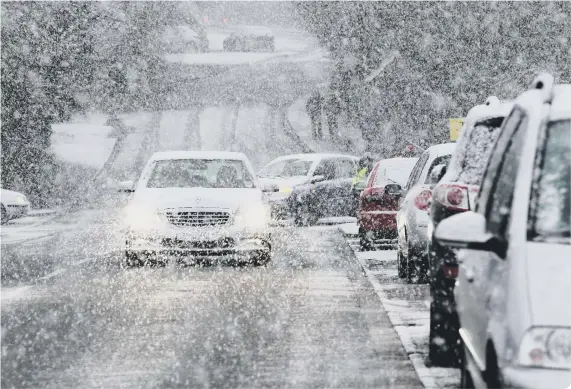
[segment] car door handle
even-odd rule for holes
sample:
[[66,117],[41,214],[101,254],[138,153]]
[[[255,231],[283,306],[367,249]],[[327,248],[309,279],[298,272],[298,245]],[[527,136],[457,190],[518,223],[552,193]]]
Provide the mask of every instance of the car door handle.
[[475,277],[474,271],[470,268],[467,268],[465,272],[465,277],[467,281],[471,283],[474,281]]

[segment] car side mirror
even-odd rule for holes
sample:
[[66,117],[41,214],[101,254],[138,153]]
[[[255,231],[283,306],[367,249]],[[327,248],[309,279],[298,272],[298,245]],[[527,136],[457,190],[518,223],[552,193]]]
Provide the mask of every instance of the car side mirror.
[[326,177],[323,175],[316,175],[312,177],[311,182],[311,183],[315,184],[313,183],[321,182],[326,180]]
[[130,193],[135,191],[135,185],[133,180],[126,180],[128,181],[123,181],[118,184],[118,192],[125,192]]
[[496,253],[499,257],[504,257],[507,249],[507,244],[486,230],[486,220],[483,215],[472,211],[467,211],[444,219],[435,229],[435,238],[440,244],[451,248],[479,250],[480,251],[488,251]]
[[398,184],[387,184],[385,187],[385,194],[393,196],[401,196],[402,194],[402,187]]
[[441,179],[446,174],[447,168],[445,164],[439,164],[434,167],[430,174],[429,179],[429,185],[432,187],[436,186]]

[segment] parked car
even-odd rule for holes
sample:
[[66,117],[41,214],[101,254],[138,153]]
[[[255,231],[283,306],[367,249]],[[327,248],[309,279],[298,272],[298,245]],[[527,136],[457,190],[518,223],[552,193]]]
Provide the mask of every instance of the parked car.
[[357,213],[360,243],[361,250],[369,250],[380,244],[390,245],[395,243],[397,236],[396,216],[402,191],[418,158],[393,158],[379,161],[375,164],[367,180],[365,188],[360,194],[359,205]]
[[10,220],[27,215],[30,209],[30,203],[24,194],[17,192],[9,190],[4,189],[0,189],[0,202],[1,220],[1,224],[5,224]]
[[286,219],[292,217],[290,210],[290,206],[288,199],[292,194],[296,186],[308,184],[312,182],[315,178],[320,179],[324,177],[315,177],[323,165],[323,160],[343,160],[338,163],[354,170],[355,162],[354,164],[355,157],[339,154],[307,153],[309,154],[298,154],[282,156],[275,159],[268,163],[258,174],[258,178],[267,197],[270,205],[273,219]]
[[[154,153],[144,169],[125,210],[126,234],[126,259],[128,266],[167,261],[172,255],[187,263],[218,262],[265,264],[271,259],[271,237],[268,227],[269,213],[263,199],[261,188],[255,179],[250,163],[244,154],[231,152],[172,151]],[[132,183],[122,183],[127,189]]]
[[460,325],[459,333],[463,346],[462,387],[566,388],[571,384],[571,121],[571,85],[554,85],[552,76],[542,75],[535,80],[532,89],[520,95],[505,122],[486,169],[475,209],[443,220],[434,232],[440,244],[457,249],[460,266],[455,295]]
[[273,36],[269,35],[262,35],[250,34],[246,35],[242,34],[232,34],[223,41],[223,50],[226,51],[260,52],[273,52],[275,49],[275,41]]
[[435,168],[439,166],[446,166],[456,146],[455,142],[430,146],[420,157],[415,164],[404,188],[399,209],[396,218],[398,234],[397,239],[397,262],[398,274],[400,278],[406,278],[409,283],[415,280],[422,282],[426,279],[428,266],[427,245],[428,240],[427,229],[429,219],[428,210],[432,193],[431,176]]
[[510,102],[502,102],[495,97],[489,97],[486,102],[471,109],[462,128],[458,143],[445,174],[433,190],[430,211],[428,253],[429,277],[431,295],[429,349],[429,357],[434,364],[448,366],[458,364],[459,352],[457,332],[458,327],[457,316],[454,310],[454,298],[453,291],[458,271],[458,266],[455,254],[451,249],[442,246],[433,239],[432,232],[441,221],[453,215],[473,209],[475,201],[485,168],[494,144],[500,133],[501,124],[514,105]]
[[356,217],[357,200],[352,191],[352,179],[356,172],[358,158],[352,156],[331,154],[323,156],[310,172],[310,180],[304,184],[294,186],[291,194],[287,199],[288,209],[294,220],[295,225],[302,226],[316,224],[320,218],[329,217],[339,217],[343,216]]

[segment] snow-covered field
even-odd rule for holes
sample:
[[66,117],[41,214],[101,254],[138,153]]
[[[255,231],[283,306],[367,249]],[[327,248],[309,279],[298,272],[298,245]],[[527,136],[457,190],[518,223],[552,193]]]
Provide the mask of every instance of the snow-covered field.
[[402,280],[398,278],[396,264],[396,250],[359,252],[358,241],[354,236],[358,227],[354,224],[344,224],[337,227],[342,231],[357,257],[368,278],[369,278],[402,342],[405,349],[426,389],[427,388],[457,388],[460,381],[460,374],[458,369],[433,367],[427,367],[429,319],[430,294],[428,285],[407,284]]

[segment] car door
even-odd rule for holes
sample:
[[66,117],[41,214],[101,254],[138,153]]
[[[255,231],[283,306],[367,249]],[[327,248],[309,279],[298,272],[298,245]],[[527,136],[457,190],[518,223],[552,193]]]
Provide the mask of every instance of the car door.
[[336,170],[336,176],[329,188],[329,199],[333,205],[332,216],[355,216],[357,203],[356,202],[352,192],[352,184],[353,178],[356,173],[356,166],[354,160],[347,158],[339,158],[335,160]]
[[332,196],[334,196],[334,191],[335,181],[337,177],[337,169],[336,160],[333,158],[323,158],[320,162],[315,171],[314,176],[323,176],[324,180],[312,184],[314,203],[314,212],[321,217],[326,217],[331,216],[337,206],[336,204],[331,201]]
[[497,252],[487,251],[463,250],[459,252],[458,258],[461,263],[461,267],[458,278],[457,304],[460,317],[463,334],[474,353],[476,360],[480,362],[485,361],[488,323],[492,314],[492,308],[491,304],[493,295],[500,288],[504,287],[504,277],[507,267],[505,255],[509,241],[508,231],[511,218],[511,207],[513,198],[515,181],[521,154],[525,139],[525,129],[527,125],[527,119],[522,114],[515,122],[507,123],[502,134],[503,138],[497,142],[494,152],[494,159],[490,159],[485,176],[487,187],[483,187],[477,208],[477,212],[482,213],[487,221],[486,229],[497,238],[503,248]]

